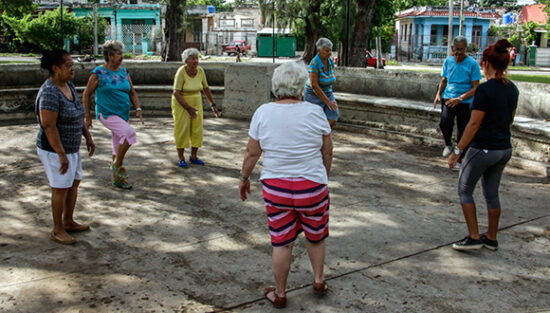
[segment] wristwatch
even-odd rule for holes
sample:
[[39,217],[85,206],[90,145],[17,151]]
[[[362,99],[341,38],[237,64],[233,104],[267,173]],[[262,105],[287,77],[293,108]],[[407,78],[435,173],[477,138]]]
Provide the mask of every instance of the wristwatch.
[[465,100],[464,99],[462,95],[457,98],[461,101],[461,102]]
[[142,109],[143,108],[140,107],[136,108],[136,111],[142,111]]
[[453,151],[455,155],[461,155],[463,151],[464,150],[461,150],[457,147],[459,146],[455,146]]

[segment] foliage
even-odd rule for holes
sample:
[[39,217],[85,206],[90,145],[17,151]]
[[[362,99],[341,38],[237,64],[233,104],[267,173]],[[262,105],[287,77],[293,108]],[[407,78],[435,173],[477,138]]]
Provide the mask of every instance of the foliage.
[[38,18],[32,19],[30,13],[19,19],[12,17],[4,16],[4,20],[14,29],[17,39],[21,42],[29,42],[39,45],[45,49],[63,48],[61,34],[63,34],[63,39],[72,37],[76,34],[77,26],[77,20],[74,13],[68,13],[66,9],[63,10],[63,27],[60,23],[61,17],[61,11],[60,8],[39,14]]
[[[387,2],[389,2],[393,5],[395,10],[398,11],[404,10],[410,8],[417,6],[447,6],[448,4],[448,0],[399,0],[391,1],[391,0]],[[380,0],[377,4],[377,8],[379,7],[378,6],[381,1]],[[381,0],[384,1],[388,1],[386,0]]]
[[[93,17],[90,13],[88,16],[78,18],[76,33],[76,35],[79,43],[74,45],[74,50],[81,51],[85,50],[89,50],[93,47],[94,41],[94,21]],[[98,15],[97,20],[97,27],[98,43],[101,43],[105,41],[105,31],[109,25],[106,19]]]
[[0,0],[0,10],[2,10],[5,15],[12,17],[21,18],[27,14],[34,12],[38,7],[38,5],[33,3],[33,0]]
[[532,21],[530,21],[524,25],[523,30],[523,37],[526,44],[526,45],[530,45],[537,39],[537,35],[535,31],[535,29],[540,26],[539,25]]

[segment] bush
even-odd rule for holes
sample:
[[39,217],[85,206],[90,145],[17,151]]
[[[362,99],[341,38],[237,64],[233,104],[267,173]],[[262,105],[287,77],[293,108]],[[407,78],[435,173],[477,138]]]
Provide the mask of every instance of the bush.
[[[77,42],[74,44],[73,49],[80,52],[86,52],[91,53],[93,48],[94,40],[94,23],[93,16],[89,15],[88,16],[77,18],[77,29],[76,34]],[[104,43],[105,39],[105,31],[108,26],[108,22],[105,18],[98,16],[97,21],[98,44]]]
[[27,42],[39,45],[41,48],[50,50],[55,49],[62,48],[64,44],[60,34],[63,33],[63,39],[72,37],[76,34],[77,24],[77,20],[74,13],[69,13],[65,9],[63,13],[63,28],[60,23],[61,15],[60,8],[39,14],[38,18],[33,19],[29,13],[20,19],[8,16],[4,16],[4,21],[9,24],[16,34],[16,40],[23,42]]

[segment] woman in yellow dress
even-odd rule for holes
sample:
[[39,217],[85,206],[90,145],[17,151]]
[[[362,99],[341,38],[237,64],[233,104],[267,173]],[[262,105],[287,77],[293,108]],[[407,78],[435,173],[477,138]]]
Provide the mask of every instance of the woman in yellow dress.
[[185,161],[184,154],[184,149],[189,147],[189,142],[191,145],[191,155],[189,159],[190,164],[205,165],[197,156],[198,149],[202,146],[203,134],[203,112],[201,90],[202,90],[210,104],[215,117],[219,117],[219,115],[206,79],[205,72],[198,64],[199,51],[194,48],[190,48],[183,51],[182,58],[185,64],[179,68],[175,76],[172,97],[171,106],[175,124],[174,129],[174,135],[179,161],[177,165],[183,168],[187,168],[189,164]]

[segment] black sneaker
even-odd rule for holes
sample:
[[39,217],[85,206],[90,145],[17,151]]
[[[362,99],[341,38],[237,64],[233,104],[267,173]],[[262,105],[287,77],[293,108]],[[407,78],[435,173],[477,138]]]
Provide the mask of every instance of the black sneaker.
[[452,247],[453,249],[461,251],[468,250],[477,250],[483,247],[483,242],[479,239],[476,240],[471,238],[467,236],[458,242],[453,244]]
[[498,241],[496,240],[491,240],[487,238],[485,234],[480,237],[481,242],[482,242],[484,247],[494,251],[498,249]]

